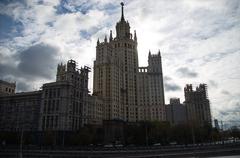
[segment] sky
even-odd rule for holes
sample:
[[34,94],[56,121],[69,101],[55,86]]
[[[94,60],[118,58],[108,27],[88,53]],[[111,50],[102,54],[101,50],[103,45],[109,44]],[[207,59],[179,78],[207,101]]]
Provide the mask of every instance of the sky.
[[[199,83],[206,83],[208,86],[208,95],[210,100],[212,117],[224,121],[224,124],[240,124],[240,0],[166,0],[125,0],[124,13],[125,19],[129,21],[132,33],[136,29],[138,40],[138,48],[139,66],[147,66],[147,59],[149,50],[154,54],[160,50],[162,57],[165,92],[165,102],[169,104],[169,98],[173,97],[177,97],[184,101],[184,86],[187,84],[193,84],[194,89]],[[26,91],[39,90],[43,83],[55,81],[56,75],[57,64],[61,62],[65,63],[70,59],[76,60],[79,67],[86,65],[93,69],[93,64],[96,54],[96,44],[98,37],[102,42],[106,34],[109,38],[109,31],[112,30],[115,37],[115,24],[120,20],[121,12],[120,0],[21,0],[17,1],[11,0],[0,0],[0,79],[17,83],[17,91],[22,92]],[[92,83],[93,72],[90,73],[89,88],[91,92],[93,88]]]

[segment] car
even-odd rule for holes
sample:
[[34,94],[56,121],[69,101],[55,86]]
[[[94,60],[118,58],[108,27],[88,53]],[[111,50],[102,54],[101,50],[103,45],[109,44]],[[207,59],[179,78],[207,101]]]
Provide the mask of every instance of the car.
[[154,144],[152,145],[154,146],[161,146],[161,143],[156,143]]
[[116,144],[115,147],[123,147],[123,144]]
[[173,145],[177,145],[177,142],[171,142],[168,144]]
[[112,145],[114,144],[107,144],[105,145],[104,146],[104,147],[109,148],[115,147]]

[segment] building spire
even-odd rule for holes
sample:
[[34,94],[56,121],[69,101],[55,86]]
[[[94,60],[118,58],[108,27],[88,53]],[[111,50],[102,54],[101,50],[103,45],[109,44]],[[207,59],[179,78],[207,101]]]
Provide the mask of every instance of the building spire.
[[110,30],[110,34],[109,41],[112,41],[113,37],[112,36],[112,30]]
[[107,43],[107,35],[105,35],[105,37],[104,42]]
[[100,44],[99,39],[98,37],[97,44],[98,46]]
[[134,40],[137,41],[136,29],[135,31],[134,29]]
[[124,18],[124,7],[123,9],[124,3],[122,2],[120,3],[122,7],[121,6],[122,11],[121,20],[122,21],[126,20]]

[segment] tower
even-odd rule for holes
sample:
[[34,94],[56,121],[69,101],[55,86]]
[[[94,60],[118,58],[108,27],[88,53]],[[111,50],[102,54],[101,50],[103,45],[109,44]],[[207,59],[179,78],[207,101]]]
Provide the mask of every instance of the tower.
[[152,99],[150,99],[150,104],[153,105],[164,105],[164,89],[163,80],[162,67],[161,54],[160,49],[157,54],[151,54],[151,52],[149,52],[148,59],[148,70],[149,86],[149,91],[151,97],[152,95]]
[[[93,95],[98,96],[103,99],[103,119],[108,120],[116,119],[134,122],[140,120],[150,120],[154,120],[157,118],[161,121],[165,117],[152,117],[150,113],[154,110],[154,116],[158,110],[159,115],[164,115],[161,109],[163,108],[164,102],[162,74],[161,57],[160,52],[156,55],[149,55],[149,66],[146,70],[146,73],[139,73],[137,42],[137,35],[135,30],[133,36],[131,32],[129,22],[125,20],[124,13],[124,4],[121,2],[121,17],[116,26],[116,35],[114,38],[111,30],[109,38],[105,37],[103,42],[97,41],[96,52],[96,59],[94,62],[94,72],[93,91]],[[149,94],[144,94],[147,100],[142,104],[138,101],[143,96],[138,93],[141,86],[145,89],[149,89],[154,98],[149,98]],[[156,97],[160,97],[154,103],[150,103],[151,100],[156,100]],[[147,77],[143,79],[140,74],[147,75]],[[150,83],[155,81],[156,85]],[[142,82],[139,82],[139,78]]]
[[165,104],[164,97],[164,91],[163,80],[162,67],[161,54],[159,50],[157,54],[152,54],[149,50],[148,59],[148,66],[146,67],[139,67],[138,77],[138,105],[137,109],[139,114],[137,119],[147,121],[145,120],[151,121],[149,120],[154,121],[156,120],[161,121],[166,120]]
[[129,23],[125,20],[124,15],[124,5],[125,4],[121,3],[122,14],[120,20],[116,25],[116,36],[114,39],[111,30],[109,40],[108,42],[106,36],[104,42],[97,42],[96,51],[96,59],[94,62],[94,86],[93,95],[101,96],[104,100],[105,105],[104,108],[104,119],[118,119],[125,120],[125,108],[128,106],[135,106],[137,103],[137,72],[138,66],[137,45],[136,36],[134,40],[130,32],[130,28]]

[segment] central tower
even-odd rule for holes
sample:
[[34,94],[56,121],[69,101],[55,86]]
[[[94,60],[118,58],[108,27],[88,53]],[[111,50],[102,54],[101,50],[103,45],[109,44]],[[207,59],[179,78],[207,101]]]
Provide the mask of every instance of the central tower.
[[128,120],[126,117],[126,111],[127,107],[133,106],[137,106],[137,76],[138,64],[137,41],[136,32],[134,32],[134,38],[130,32],[130,27],[129,22],[125,20],[124,15],[124,5],[125,4],[121,3],[122,14],[120,20],[116,25],[116,36],[114,39],[111,31],[108,39],[106,35],[104,40],[104,42],[97,41],[96,52],[96,59],[94,62],[94,75],[93,94],[98,96],[102,98],[104,102],[104,119],[108,120],[115,119]]
[[165,120],[163,83],[160,50],[157,55],[149,54],[149,67],[139,67],[138,62],[137,39],[136,30],[133,35],[130,30],[130,24],[125,20],[124,13],[124,4],[121,2],[121,17],[116,26],[116,37],[113,37],[112,30],[110,30],[110,34],[108,38],[106,35],[104,41],[100,42],[98,38],[96,49],[96,59],[94,62],[94,72],[93,95],[99,97],[103,102],[103,120],[111,120],[115,119],[133,122],[143,120]]

